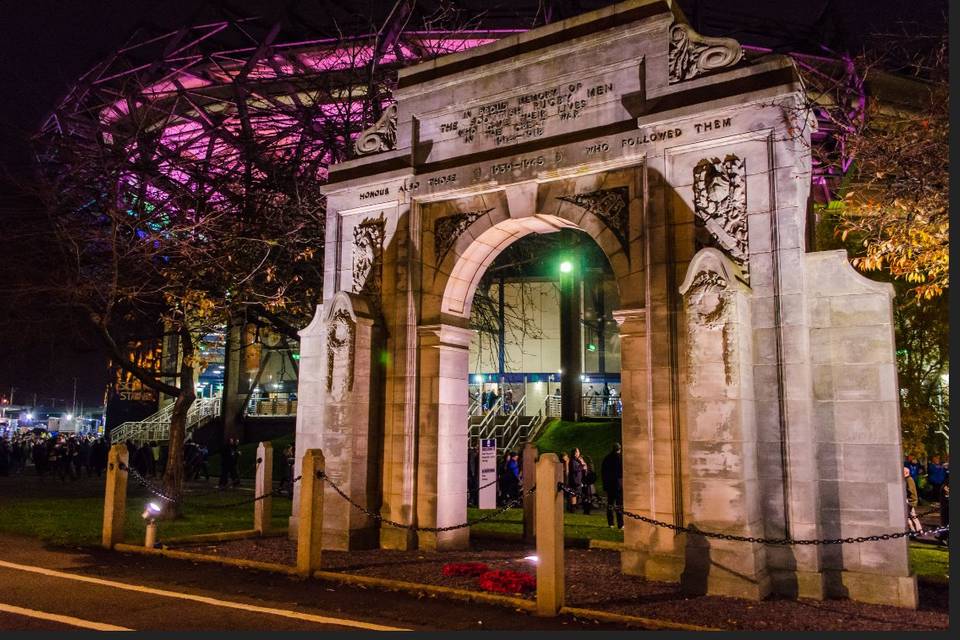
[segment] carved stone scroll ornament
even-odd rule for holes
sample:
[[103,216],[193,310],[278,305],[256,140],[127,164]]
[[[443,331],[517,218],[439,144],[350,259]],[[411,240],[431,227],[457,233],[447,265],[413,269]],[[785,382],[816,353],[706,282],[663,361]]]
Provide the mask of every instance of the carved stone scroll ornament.
[[[333,316],[328,327],[327,338],[327,378],[326,383],[327,391],[342,399],[344,390],[352,391],[354,380],[354,347],[356,335],[356,326],[349,312],[344,309],[339,309]],[[345,371],[336,366],[336,361],[347,357],[347,366]]]
[[398,106],[394,104],[386,109],[374,125],[362,132],[355,142],[354,150],[357,157],[388,151],[394,149],[396,144]]
[[354,292],[370,294],[374,299],[378,298],[381,290],[383,245],[385,238],[386,221],[382,213],[378,218],[367,218],[355,227],[353,231],[354,238],[353,245],[353,262]]
[[705,226],[725,252],[740,266],[745,269],[748,265],[748,224],[746,194],[746,178],[744,161],[736,156],[729,153],[722,162],[717,158],[701,160],[693,169],[693,192],[694,210],[696,222]]
[[441,264],[456,241],[476,220],[493,210],[492,206],[486,209],[459,213],[437,219],[434,224],[434,253],[437,265]]
[[625,254],[629,255],[629,190],[627,186],[582,193],[569,196],[558,196],[560,200],[574,204],[597,216],[611,231],[620,243]]
[[701,36],[685,24],[674,24],[670,31],[670,43],[668,59],[669,69],[669,82],[673,83],[691,79],[699,75],[718,69],[734,65],[742,59],[743,52],[739,43],[731,38]]

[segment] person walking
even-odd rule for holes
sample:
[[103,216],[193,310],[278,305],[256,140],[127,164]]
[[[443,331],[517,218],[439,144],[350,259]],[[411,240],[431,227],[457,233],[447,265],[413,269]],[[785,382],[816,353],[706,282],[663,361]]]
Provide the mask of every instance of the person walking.
[[[940,512],[939,514],[941,527],[949,527],[949,475],[947,475],[941,489],[939,498],[940,502]],[[941,545],[949,545],[949,530],[938,533],[938,539]]]
[[946,477],[946,472],[939,455],[933,455],[930,461],[927,465],[927,480],[930,486],[930,501],[940,501],[940,493]]
[[601,464],[601,477],[607,497],[606,515],[609,528],[613,528],[615,519],[617,528],[622,530],[624,526],[623,519],[623,477],[622,452],[620,443],[614,443],[612,451],[605,456]]
[[583,482],[585,471],[584,464],[578,448],[574,448],[570,453],[569,459],[568,486],[571,492],[570,500],[571,512],[575,512],[578,504],[582,500]]
[[923,527],[916,512],[916,507],[919,502],[919,498],[916,484],[914,480],[909,467],[904,466],[903,470],[905,486],[907,507],[907,523],[910,531],[917,532],[922,531]]
[[219,486],[221,489],[226,487],[229,481],[233,487],[238,487],[240,483],[238,468],[240,454],[238,438],[229,438],[224,444],[221,449],[221,474],[219,482]]

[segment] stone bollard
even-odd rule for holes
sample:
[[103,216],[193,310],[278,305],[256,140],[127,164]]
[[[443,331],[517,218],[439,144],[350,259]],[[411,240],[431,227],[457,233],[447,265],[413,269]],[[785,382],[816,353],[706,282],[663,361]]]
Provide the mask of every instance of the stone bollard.
[[123,542],[126,508],[126,502],[128,470],[119,468],[122,464],[125,468],[129,461],[129,454],[125,444],[114,444],[108,454],[102,535],[102,546],[111,550],[115,544]]
[[321,558],[323,531],[323,504],[324,482],[319,476],[325,469],[324,455],[320,449],[308,449],[302,459],[299,513],[298,518],[297,557],[297,570],[300,575],[307,577],[321,568]]
[[535,540],[536,504],[536,496],[529,493],[536,483],[536,465],[538,450],[536,446],[531,443],[526,443],[523,448],[521,457],[524,495],[523,502],[523,538],[525,542],[531,543]]
[[558,486],[562,479],[563,465],[555,454],[542,454],[536,465],[536,508],[537,592],[537,604],[536,615],[541,616],[556,616],[564,603],[564,532],[563,528],[564,506],[563,495]]
[[[260,442],[257,451],[257,457],[258,463],[256,467],[255,492],[256,497],[270,494],[272,489],[273,454],[271,442]],[[272,512],[272,496],[257,500],[254,504],[254,528],[260,536],[269,532],[271,524]]]

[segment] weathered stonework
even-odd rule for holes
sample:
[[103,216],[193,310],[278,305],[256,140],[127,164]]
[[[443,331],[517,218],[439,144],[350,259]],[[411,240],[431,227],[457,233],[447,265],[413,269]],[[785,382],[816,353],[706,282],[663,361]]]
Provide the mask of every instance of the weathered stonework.
[[674,24],[670,30],[669,75],[671,83],[695,78],[699,75],[734,65],[741,60],[743,53],[739,43],[731,38],[705,37],[695,32],[687,24]]
[[605,189],[568,196],[559,196],[560,200],[570,202],[581,207],[600,218],[611,232],[613,232],[623,248],[625,253],[629,256],[629,243],[628,239],[629,221],[629,196],[627,188],[621,187],[613,189]]
[[373,126],[363,131],[355,142],[354,150],[356,157],[380,153],[394,149],[396,145],[397,115],[397,104],[389,106]]
[[[807,539],[899,531],[904,528],[895,362],[889,290],[855,275],[842,253],[806,252],[806,214],[811,180],[810,131],[783,118],[808,103],[791,61],[773,55],[745,64],[736,41],[699,37],[657,0],[630,0],[593,13],[399,71],[395,108],[364,138],[363,149],[380,152],[332,166],[328,185],[323,307],[302,335],[297,448],[322,448],[329,467],[355,500],[395,522],[432,527],[459,524],[466,516],[467,386],[470,306],[480,276],[501,251],[526,234],[578,229],[592,237],[609,260],[620,298],[622,430],[625,509],[692,530],[684,534],[627,518],[621,562],[624,573],[680,582],[687,591],[761,598],[768,592],[814,598],[844,595],[866,601],[917,606],[904,540],[836,547],[766,545],[710,539],[696,531]],[[415,533],[401,527],[379,527],[332,494],[325,541],[343,548],[369,543],[392,549],[460,549],[469,543],[468,531]],[[353,385],[350,389],[346,321],[345,312],[355,324]]]
[[705,226],[722,249],[741,267],[747,266],[749,257],[746,185],[746,174],[743,160],[730,153],[721,161],[716,158],[700,160],[694,168],[693,181],[695,213],[697,222]]
[[378,217],[365,219],[353,229],[353,292],[369,294],[375,299],[379,298],[382,285],[382,257],[386,223],[382,214]]

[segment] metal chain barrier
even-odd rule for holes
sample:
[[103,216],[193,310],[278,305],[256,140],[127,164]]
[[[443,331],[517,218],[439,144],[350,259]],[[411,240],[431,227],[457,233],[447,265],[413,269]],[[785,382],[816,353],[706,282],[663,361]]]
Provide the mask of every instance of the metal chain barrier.
[[[259,496],[229,503],[211,505],[207,505],[206,507],[212,509],[230,508],[254,503],[269,497],[282,495],[283,491],[279,488]],[[292,486],[302,478],[302,476],[296,476],[290,484],[292,491]]]
[[163,500],[171,504],[179,502],[179,500],[167,495],[163,490],[143,476],[134,468],[121,462],[119,465],[119,469],[127,472],[141,485],[150,493]]
[[[873,535],[830,539],[812,539],[768,538],[703,531],[693,527],[688,527],[660,521],[653,518],[630,512],[619,506],[613,505],[613,510],[620,513],[624,516],[655,526],[672,530],[679,533],[685,533],[723,540],[782,546],[823,545],[848,544],[889,540],[907,537],[914,537],[927,534],[937,534],[949,531],[949,526],[943,526],[932,529],[914,532],[909,530],[898,532]],[[599,509],[608,507],[605,499],[594,496],[590,501],[591,505]],[[562,484],[559,488],[568,495],[582,498],[579,493]]]
[[[168,495],[158,486],[143,476],[134,468],[120,462],[119,469],[128,472],[138,484],[142,485],[148,492],[165,501],[172,504],[179,503],[183,503],[183,497],[176,499]],[[283,491],[279,488],[265,494],[229,503],[210,505],[206,505],[206,508],[214,509],[229,508],[255,503],[268,497],[282,495]],[[196,494],[191,497],[200,497],[220,492],[220,489],[215,491],[207,492],[200,494]],[[291,491],[293,485],[303,477],[298,475],[290,484]]]
[[473,520],[469,520],[460,524],[441,527],[431,527],[405,524],[386,518],[381,514],[372,511],[354,501],[339,488],[323,471],[318,472],[318,477],[331,486],[336,493],[353,507],[373,519],[396,528],[437,533],[458,530],[493,519],[503,514],[509,509],[522,504],[525,496],[533,494],[536,490],[536,485],[527,492],[521,491],[520,495],[508,502],[503,506],[491,513]]

